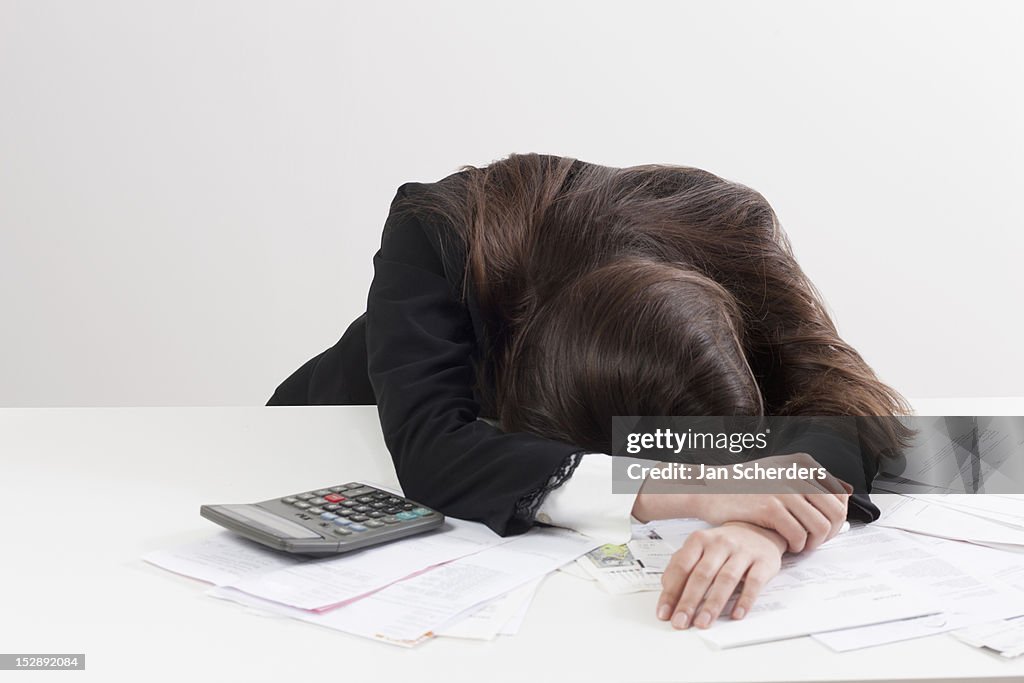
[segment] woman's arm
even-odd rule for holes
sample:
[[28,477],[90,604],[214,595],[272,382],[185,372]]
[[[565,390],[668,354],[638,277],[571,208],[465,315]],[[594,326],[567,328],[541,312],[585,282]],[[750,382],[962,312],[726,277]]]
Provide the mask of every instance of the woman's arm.
[[[520,533],[528,529],[547,494],[569,479],[582,456],[580,447],[524,433],[507,433],[477,418],[481,409],[473,394],[475,375],[472,360],[477,347],[471,318],[447,278],[437,246],[422,220],[412,213],[396,214],[394,201],[385,227],[380,249],[374,257],[374,275],[368,298],[366,318],[369,378],[375,394],[384,436],[405,494],[455,517],[483,522],[501,535]],[[423,187],[409,182],[398,189],[395,201]]]
[[[703,482],[685,481],[656,482],[652,492],[647,481],[641,488],[632,510],[634,516],[642,521],[683,517],[698,518],[715,525],[736,522],[750,523],[774,532],[783,538],[790,552],[810,551],[838,534],[847,516],[847,504],[853,487],[830,475],[822,481],[812,480],[777,481],[746,484],[742,493],[737,491],[735,484],[718,481]],[[791,455],[774,456],[756,461],[767,467],[784,467],[793,464],[803,467],[818,467],[818,463],[804,452]]]

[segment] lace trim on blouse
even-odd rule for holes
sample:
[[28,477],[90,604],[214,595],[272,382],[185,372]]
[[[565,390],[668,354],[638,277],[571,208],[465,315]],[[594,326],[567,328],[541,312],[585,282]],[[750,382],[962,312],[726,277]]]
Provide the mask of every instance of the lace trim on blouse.
[[532,524],[546,496],[551,492],[564,484],[572,475],[581,462],[584,452],[577,452],[566,457],[558,468],[549,478],[545,484],[522,497],[516,504],[515,516],[528,524]]

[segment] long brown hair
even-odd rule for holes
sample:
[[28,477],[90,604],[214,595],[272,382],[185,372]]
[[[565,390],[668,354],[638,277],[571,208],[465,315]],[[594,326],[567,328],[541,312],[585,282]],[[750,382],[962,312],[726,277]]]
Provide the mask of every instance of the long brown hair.
[[[443,218],[466,247],[465,296],[472,285],[486,322],[485,362],[478,375],[493,383],[497,413],[506,429],[532,431],[593,448],[608,448],[611,415],[720,415],[729,414],[886,416],[910,414],[909,406],[897,392],[880,381],[860,355],[840,337],[819,293],[800,268],[772,207],[758,191],[695,167],[655,164],[616,168],[546,155],[516,154],[483,167],[464,166],[429,193],[412,197],[398,210],[423,210]],[[875,457],[897,449],[906,436],[896,421],[873,421],[860,441]]]

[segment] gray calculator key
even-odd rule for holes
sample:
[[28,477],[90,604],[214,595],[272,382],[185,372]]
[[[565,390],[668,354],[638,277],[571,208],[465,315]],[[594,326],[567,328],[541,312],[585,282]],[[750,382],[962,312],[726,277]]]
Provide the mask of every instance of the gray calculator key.
[[368,528],[377,528],[385,526],[381,521],[371,519],[364,522],[363,524]]
[[324,509],[314,506],[308,508],[308,512],[312,513],[313,514],[320,514],[326,511],[322,510]]
[[334,503],[330,503],[322,506],[324,509],[329,511],[333,511],[337,510],[340,506],[340,505]]
[[317,498],[310,499],[309,502],[314,505],[322,505],[330,502],[321,497],[315,497]]
[[351,514],[347,516],[351,520],[355,522],[362,522],[368,519],[368,516],[360,514]]
[[322,489],[314,491],[315,495],[319,496],[323,496],[327,495],[332,492],[328,489]]
[[307,509],[311,507],[309,504],[301,501],[294,503],[294,507],[301,509]]
[[351,500],[347,500],[340,504],[347,508],[351,508],[356,507],[360,505],[357,501]]
[[353,508],[356,512],[365,513],[371,511],[372,509],[369,505],[358,505]]
[[346,497],[352,498],[371,494],[375,492],[373,489],[366,487],[360,487],[362,488],[350,489],[345,492]]
[[349,528],[343,526],[339,526],[334,528],[334,534],[341,536],[351,535],[352,531],[349,530]]
[[338,485],[340,486],[334,486],[329,489],[330,491],[335,493],[339,493],[345,490],[346,490],[347,487],[343,485]]
[[293,496],[289,496],[282,499],[282,502],[287,504],[291,504],[296,503],[298,499],[297,498]]
[[389,515],[382,518],[381,519],[384,523],[389,524],[395,524],[400,522],[401,520],[397,517],[393,515]]
[[301,500],[309,500],[315,497],[313,494],[309,493],[301,493],[303,494],[298,494],[296,497]]
[[377,511],[373,511],[366,513],[367,514],[365,515],[371,518],[380,518],[385,516],[385,514],[381,512]]

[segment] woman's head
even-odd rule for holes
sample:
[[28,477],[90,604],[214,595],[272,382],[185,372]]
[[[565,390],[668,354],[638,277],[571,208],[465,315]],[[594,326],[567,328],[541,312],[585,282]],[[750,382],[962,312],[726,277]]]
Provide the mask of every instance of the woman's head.
[[[508,428],[524,428],[552,435],[607,435],[611,424],[594,425],[607,414],[738,414],[879,416],[907,414],[909,408],[899,394],[881,382],[861,356],[841,339],[820,295],[798,264],[773,209],[759,192],[699,168],[659,164],[617,168],[546,155],[512,155],[482,168],[467,166],[404,207],[442,220],[465,245],[464,298],[474,293],[485,324],[477,375],[483,397],[493,391],[494,411]],[[875,456],[895,448],[903,437],[891,421],[868,433],[861,442]]]
[[734,298],[721,286],[688,266],[638,257],[624,257],[592,269],[537,304],[535,313],[515,335],[505,365],[498,370],[499,416],[505,429],[530,432],[600,451],[611,452],[611,417],[618,415],[760,415],[764,411],[760,391],[743,352],[743,319]]

